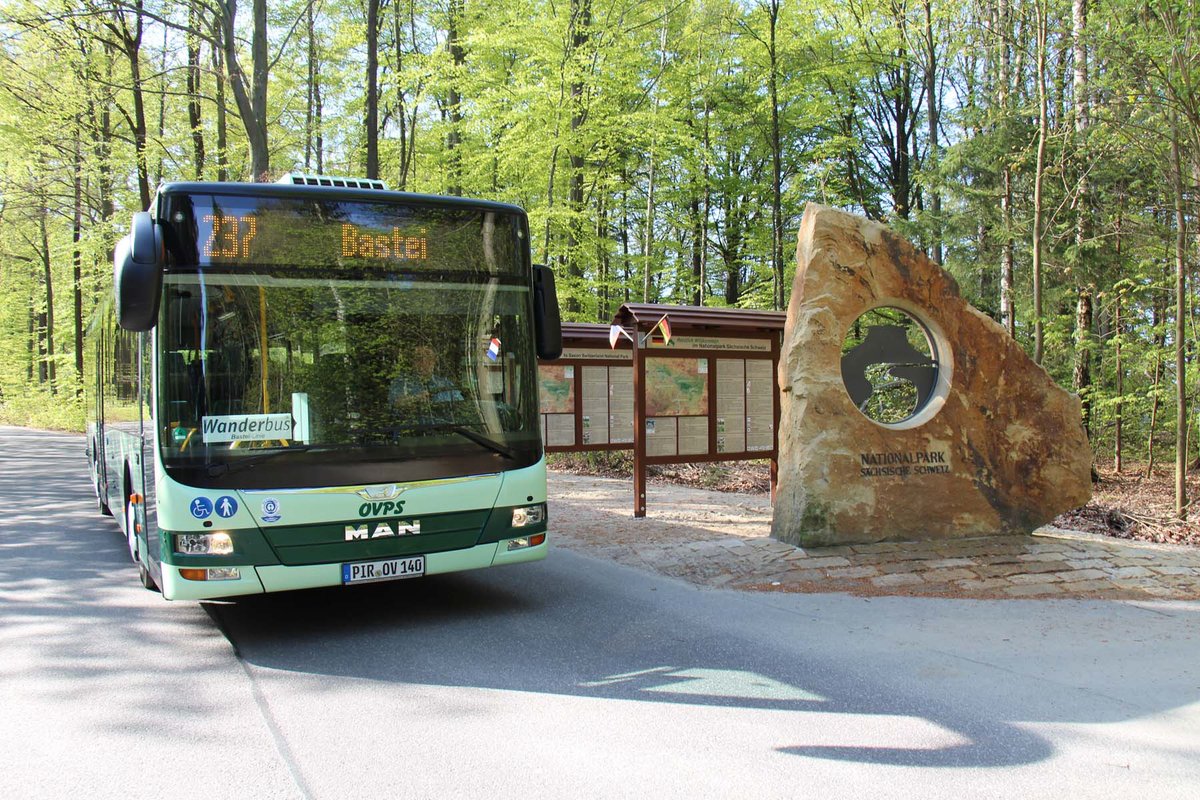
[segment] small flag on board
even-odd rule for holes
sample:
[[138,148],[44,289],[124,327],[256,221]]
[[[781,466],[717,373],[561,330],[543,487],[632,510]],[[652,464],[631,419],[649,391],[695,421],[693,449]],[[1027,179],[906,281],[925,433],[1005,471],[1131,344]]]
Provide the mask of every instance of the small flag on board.
[[660,329],[664,340],[664,344],[669,344],[672,337],[668,315],[664,315],[657,324],[656,328]]
[[501,342],[497,337],[492,337],[487,352],[488,358],[495,362],[498,359],[501,347]]
[[615,349],[619,338],[623,335],[633,341],[632,337],[621,325],[613,324],[610,327],[609,337],[611,349]]

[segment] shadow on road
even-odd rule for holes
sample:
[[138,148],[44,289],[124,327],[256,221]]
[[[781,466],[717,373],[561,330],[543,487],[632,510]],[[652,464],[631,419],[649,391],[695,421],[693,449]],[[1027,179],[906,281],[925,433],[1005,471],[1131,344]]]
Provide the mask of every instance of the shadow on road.
[[[939,749],[787,747],[779,752],[822,758],[917,766],[990,767],[1032,763],[1049,757],[1053,749],[1043,738],[1014,725],[903,692],[882,671],[800,648],[771,646],[662,611],[656,590],[636,596],[615,593],[612,581],[569,582],[551,567],[524,567],[362,587],[353,591],[325,590],[204,604],[248,663],[265,668],[406,683],[555,693],[600,698],[832,714],[918,716],[954,734],[961,743]],[[708,604],[715,593],[674,586],[662,590],[696,594]],[[797,739],[804,740],[804,714],[796,715]],[[585,564],[594,574],[615,567]],[[555,558],[583,561],[579,556],[560,553]]]
[[[704,590],[560,550],[545,563],[343,589],[316,590],[203,604],[214,625],[203,631],[203,615],[190,624],[199,637],[221,631],[250,666],[315,675],[434,686],[468,687],[627,700],[795,712],[795,743],[779,753],[864,763],[965,768],[1030,764],[1052,756],[1051,743],[1023,726],[1027,722],[1116,723],[1200,700],[1194,675],[1172,673],[1170,666],[1194,657],[1196,644],[1185,632],[1200,616],[1192,606],[1157,615],[1121,603],[993,603],[893,598],[894,604],[837,596],[793,597],[794,610],[771,606],[752,595]],[[67,691],[108,670],[104,647],[81,655],[77,642],[103,624],[112,649],[131,639],[169,652],[174,643],[154,623],[165,614],[186,618],[192,605],[128,603],[125,588],[137,582],[118,529],[94,512],[80,438],[0,428],[0,494],[8,511],[0,526],[0,607],[7,646],[35,647],[69,679],[59,684]],[[807,713],[920,718],[945,730],[956,743],[894,747],[828,747],[806,738]],[[1070,651],[1036,625],[1009,625],[1002,643],[986,624],[1001,615],[1047,614],[1049,608],[1068,626],[1104,615],[1126,616],[1144,640],[1113,641],[1099,661],[1094,650]],[[1047,691],[1045,673],[1025,674],[974,656],[972,642],[945,643],[946,652],[930,652],[919,629],[938,625],[942,616],[969,628],[978,619],[977,639],[1037,666],[1052,659],[1059,686]],[[155,664],[131,679],[153,684]],[[180,712],[202,720],[202,706]]]

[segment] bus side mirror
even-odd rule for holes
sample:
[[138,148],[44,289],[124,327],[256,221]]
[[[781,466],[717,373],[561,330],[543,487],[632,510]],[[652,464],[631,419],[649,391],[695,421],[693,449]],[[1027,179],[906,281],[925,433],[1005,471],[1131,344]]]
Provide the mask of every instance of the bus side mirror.
[[117,243],[114,253],[114,290],[119,325],[126,330],[142,332],[152,329],[156,323],[162,286],[163,250],[162,234],[149,212],[138,212],[133,215],[130,233]]
[[562,352],[562,339],[560,314],[553,273],[546,265],[534,265],[534,315],[536,351],[539,359],[552,360],[559,358]]

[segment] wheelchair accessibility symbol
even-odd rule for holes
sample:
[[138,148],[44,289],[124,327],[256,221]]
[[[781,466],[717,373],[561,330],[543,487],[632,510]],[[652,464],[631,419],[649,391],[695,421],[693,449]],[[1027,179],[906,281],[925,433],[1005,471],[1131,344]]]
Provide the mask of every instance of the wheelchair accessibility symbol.
[[190,505],[191,514],[197,519],[206,519],[213,513],[213,504],[208,498],[202,497],[196,497]]

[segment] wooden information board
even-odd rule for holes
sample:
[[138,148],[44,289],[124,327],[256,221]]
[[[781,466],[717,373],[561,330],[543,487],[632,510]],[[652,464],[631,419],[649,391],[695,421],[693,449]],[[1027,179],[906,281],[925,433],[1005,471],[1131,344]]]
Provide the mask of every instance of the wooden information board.
[[733,309],[625,304],[613,320],[619,328],[615,348],[610,342],[611,326],[582,323],[563,324],[564,351],[558,360],[538,364],[543,437],[548,453],[630,449],[634,450],[635,516],[645,516],[645,472],[648,464],[704,462],[770,458],[773,492],[775,482],[779,401],[776,378],[784,313]]

